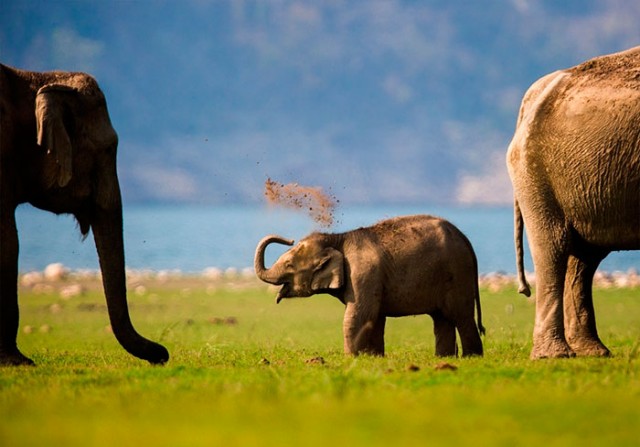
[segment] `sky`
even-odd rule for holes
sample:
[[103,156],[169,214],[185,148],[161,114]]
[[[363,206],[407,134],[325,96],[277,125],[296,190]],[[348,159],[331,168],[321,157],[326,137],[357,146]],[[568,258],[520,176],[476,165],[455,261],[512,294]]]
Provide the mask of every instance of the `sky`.
[[417,203],[492,205],[510,205],[512,193],[504,161],[521,99],[528,86],[544,74],[580,63],[586,59],[640,45],[640,3],[623,0],[500,0],[472,1],[328,0],[324,1],[264,0],[77,0],[4,0],[0,17],[0,62],[23,69],[85,71],[95,76],[106,94],[112,121],[119,135],[119,173],[125,203],[261,203],[266,179],[320,187],[346,204]]

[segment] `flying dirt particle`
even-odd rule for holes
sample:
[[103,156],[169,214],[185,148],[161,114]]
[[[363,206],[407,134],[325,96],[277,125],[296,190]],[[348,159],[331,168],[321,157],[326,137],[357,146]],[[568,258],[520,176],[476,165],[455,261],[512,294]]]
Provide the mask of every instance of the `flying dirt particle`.
[[335,197],[327,194],[319,187],[302,186],[296,183],[292,183],[284,184],[276,182],[268,178],[265,182],[265,190],[264,194],[269,204],[278,205],[298,210],[306,210],[312,219],[323,227],[330,227],[334,222],[334,214],[337,202]]
[[414,364],[409,364],[406,369],[411,372],[416,372],[420,370],[420,367]]

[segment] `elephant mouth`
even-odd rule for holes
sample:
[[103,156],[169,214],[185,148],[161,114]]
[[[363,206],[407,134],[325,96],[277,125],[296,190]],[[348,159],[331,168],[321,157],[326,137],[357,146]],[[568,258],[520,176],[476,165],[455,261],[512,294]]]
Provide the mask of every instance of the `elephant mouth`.
[[306,289],[295,288],[290,283],[285,283],[281,288],[278,293],[276,299],[276,304],[280,303],[281,299],[298,298],[310,297],[313,293]]
[[290,289],[288,285],[289,284],[284,284],[279,291],[276,298],[276,304],[279,304],[282,299],[291,297],[290,293]]

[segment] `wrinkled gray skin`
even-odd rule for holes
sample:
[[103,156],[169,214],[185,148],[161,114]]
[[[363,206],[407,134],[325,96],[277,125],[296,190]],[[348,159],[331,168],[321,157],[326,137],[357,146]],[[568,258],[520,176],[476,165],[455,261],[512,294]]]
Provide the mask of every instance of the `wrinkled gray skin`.
[[608,356],[609,351],[598,337],[592,295],[592,280],[598,265],[611,251],[640,249],[640,46],[624,52],[596,58],[573,68],[552,73],[535,82],[524,96],[515,133],[507,154],[507,163],[515,195],[515,240],[521,293],[531,294],[524,275],[522,257],[522,228],[524,223],[536,272],[536,311],[531,358],[564,357],[579,355]]
[[116,338],[129,353],[152,363],[165,363],[169,356],[165,348],[140,336],[133,327],[129,316],[126,295],[121,199],[116,169],[117,135],[111,124],[104,96],[94,79],[83,73],[54,72],[42,73],[22,71],[0,64],[0,295],[0,365],[20,365],[34,363],[19,351],[16,342],[19,320],[17,288],[18,262],[18,236],[14,211],[19,204],[30,203],[36,207],[56,213],[72,213],[76,218],[84,236],[92,229],[99,258],[110,321]]
[[[267,270],[264,265],[264,251],[271,242],[293,245],[293,241],[276,236],[266,236],[257,246],[255,257],[255,270],[258,277],[265,282],[282,286],[277,297],[277,303],[284,298],[306,297],[319,293],[327,293],[336,297],[346,305],[343,325],[345,354],[367,353],[384,356],[384,332],[386,317],[428,314],[433,318],[437,356],[457,356],[456,328],[460,336],[464,356],[484,354],[479,332],[483,332],[479,297],[476,258],[470,242],[459,230],[447,221],[435,217],[418,215],[401,217],[383,221],[373,226],[339,234],[313,233],[286,252]],[[477,305],[478,325],[473,317]]]

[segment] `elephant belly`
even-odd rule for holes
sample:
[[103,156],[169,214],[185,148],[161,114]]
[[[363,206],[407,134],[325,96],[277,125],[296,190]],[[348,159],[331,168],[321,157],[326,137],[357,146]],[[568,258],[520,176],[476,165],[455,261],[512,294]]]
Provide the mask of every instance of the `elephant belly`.
[[456,303],[467,300],[473,301],[475,287],[467,276],[457,275],[446,269],[436,269],[430,272],[425,272],[417,278],[409,278],[405,276],[392,286],[386,287],[382,303],[382,313],[390,317],[429,314],[446,309]]
[[614,209],[603,207],[603,209],[589,212],[569,208],[567,219],[569,224],[582,240],[591,245],[606,248],[610,250],[631,250],[640,249],[640,209],[629,207]]
[[473,302],[477,288],[477,268],[474,253],[468,241],[460,231],[448,222],[432,217],[424,217],[413,221],[413,225],[404,228],[395,232],[392,240],[387,241],[385,248],[389,256],[390,265],[386,272],[386,280],[383,287],[382,312],[388,316],[397,316],[427,314],[432,314],[437,311],[444,311],[453,306],[463,303]]
[[411,315],[431,314],[437,310],[437,301],[436,297],[432,297],[428,291],[409,295],[404,293],[392,292],[388,293],[383,300],[381,312],[386,316],[391,317],[395,317]]
[[591,158],[580,163],[574,160],[576,168],[575,173],[568,169],[551,177],[554,193],[567,225],[577,233],[581,239],[591,244],[612,249],[640,249],[640,170],[629,161],[620,161],[602,154],[592,154]]

